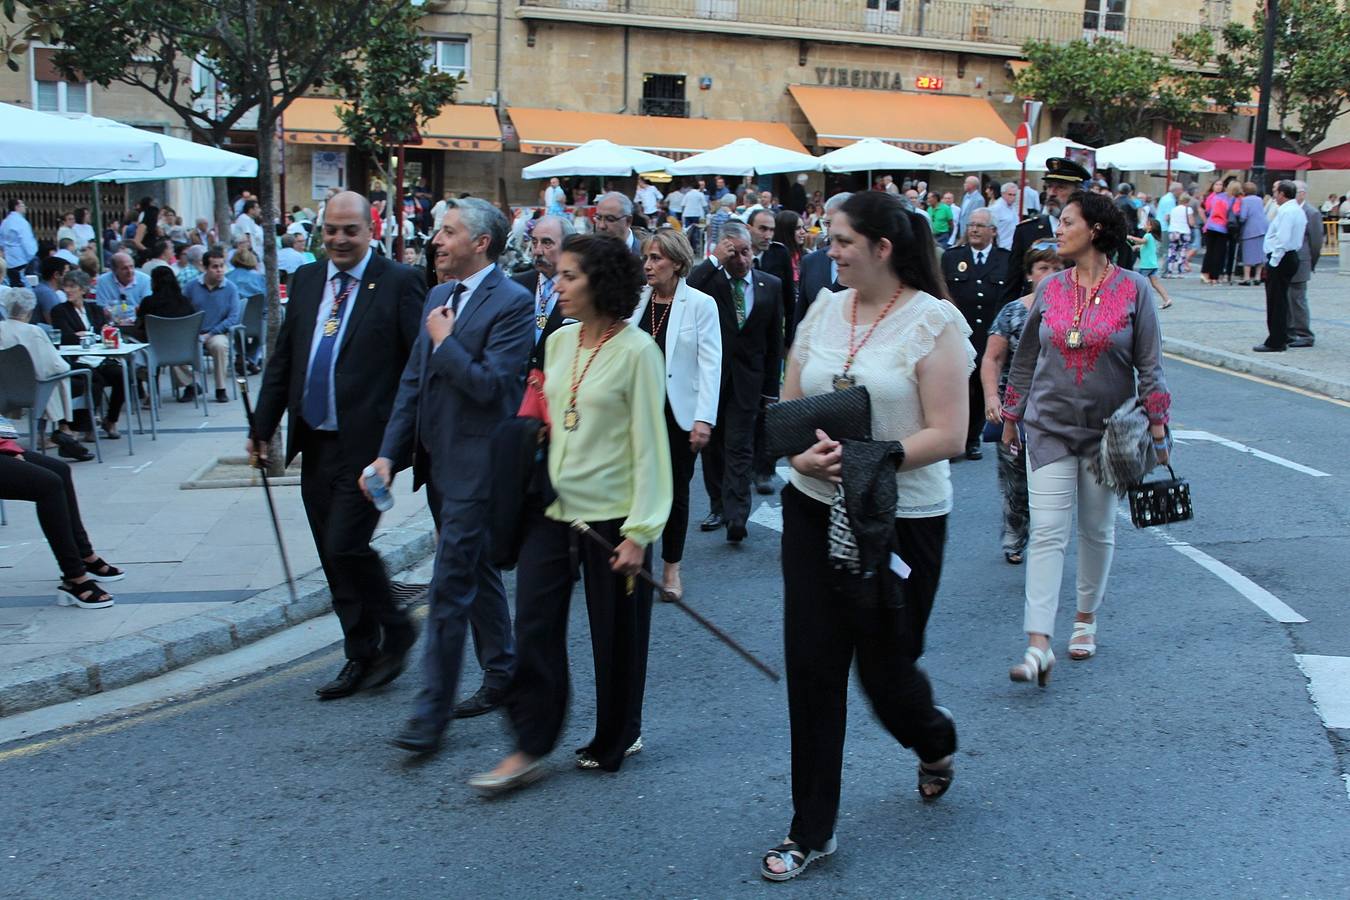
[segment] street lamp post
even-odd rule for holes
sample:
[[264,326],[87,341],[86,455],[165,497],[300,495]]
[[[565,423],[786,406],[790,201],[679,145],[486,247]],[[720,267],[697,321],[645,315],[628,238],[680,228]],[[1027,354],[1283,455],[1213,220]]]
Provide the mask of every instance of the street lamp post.
[[1259,191],[1264,195],[1266,188],[1266,141],[1272,90],[1274,57],[1277,26],[1277,0],[1265,0],[1265,16],[1259,88],[1259,96],[1255,129],[1251,176]]

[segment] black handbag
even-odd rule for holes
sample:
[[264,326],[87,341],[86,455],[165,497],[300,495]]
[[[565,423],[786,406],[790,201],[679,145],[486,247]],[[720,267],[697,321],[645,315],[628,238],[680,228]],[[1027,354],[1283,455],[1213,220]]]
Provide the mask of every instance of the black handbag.
[[765,450],[770,458],[796,456],[817,443],[816,430],[821,429],[834,441],[852,440],[863,441],[871,440],[871,421],[870,396],[866,388],[859,385],[842,390],[775,403],[768,406],[765,413]]
[[1170,480],[1146,481],[1130,487],[1127,492],[1129,501],[1131,521],[1138,528],[1157,526],[1193,519],[1194,515],[1189,484],[1187,480],[1177,478],[1169,463],[1167,467],[1171,476]]

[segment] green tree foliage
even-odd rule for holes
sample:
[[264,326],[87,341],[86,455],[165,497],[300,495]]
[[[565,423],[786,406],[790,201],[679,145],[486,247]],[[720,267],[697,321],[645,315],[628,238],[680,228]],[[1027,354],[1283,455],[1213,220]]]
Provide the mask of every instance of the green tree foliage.
[[[1335,120],[1350,112],[1350,0],[1279,0],[1272,103],[1272,124],[1297,152],[1307,153],[1324,141]],[[1264,40],[1264,10],[1259,7],[1250,26],[1232,22],[1224,31],[1224,41],[1230,50],[1215,57],[1222,80],[1256,85]]]
[[[1078,40],[1063,44],[1036,40],[1025,45],[1022,52],[1031,63],[1016,79],[1016,89],[1024,96],[1040,100],[1049,107],[1079,117],[1098,146],[1149,133],[1151,124],[1157,120],[1188,127],[1203,127],[1206,112],[1214,112],[1214,91],[1218,86],[1197,72],[1177,67],[1169,58],[1115,40]],[[1208,52],[1203,37],[1187,36],[1179,40],[1178,54],[1204,55]]]

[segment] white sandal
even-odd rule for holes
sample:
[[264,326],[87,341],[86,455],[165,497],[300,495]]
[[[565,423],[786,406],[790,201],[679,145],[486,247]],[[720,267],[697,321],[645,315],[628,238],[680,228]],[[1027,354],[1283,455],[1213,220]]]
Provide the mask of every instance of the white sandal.
[[1010,669],[1009,674],[1010,680],[1017,682],[1030,682],[1034,680],[1043,688],[1047,685],[1055,660],[1053,651],[1048,648],[1044,651],[1034,646],[1028,646],[1025,651],[1023,661]]
[[[833,854],[837,848],[837,841],[832,835],[824,847],[818,850],[804,848],[795,842],[786,839],[783,843],[767,852],[761,861],[761,876],[767,880],[780,882],[789,880],[799,875],[814,861]],[[769,868],[769,861],[776,858],[785,866],[784,872],[776,872]]]
[[[1074,627],[1069,646],[1069,655],[1071,660],[1082,661],[1091,658],[1096,652],[1095,636],[1097,629],[1096,621],[1089,623],[1075,620]],[[1080,637],[1087,637],[1091,639],[1084,643],[1072,643]]]

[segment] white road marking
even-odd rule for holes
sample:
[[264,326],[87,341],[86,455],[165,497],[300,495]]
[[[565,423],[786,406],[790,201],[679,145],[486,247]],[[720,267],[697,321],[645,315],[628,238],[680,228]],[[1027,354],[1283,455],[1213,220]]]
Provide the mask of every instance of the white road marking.
[[1300,668],[1308,679],[1308,689],[1314,704],[1327,729],[1350,729],[1350,657],[1296,654],[1295,658]]
[[139,474],[143,471],[150,466],[154,464],[155,460],[151,460],[142,464],[134,469],[133,474]]
[[[1295,624],[1309,621],[1275,595],[1227,565],[1186,542],[1174,538],[1165,528],[1144,529],[1178,552],[1194,561],[1232,587],[1239,593],[1278,622]],[[1118,514],[1128,522],[1128,513],[1123,507],[1118,509]]]
[[1326,473],[1303,465],[1284,458],[1214,434],[1206,431],[1196,430],[1179,430],[1172,433],[1175,440],[1211,442],[1276,464],[1312,477],[1331,477],[1330,473]]

